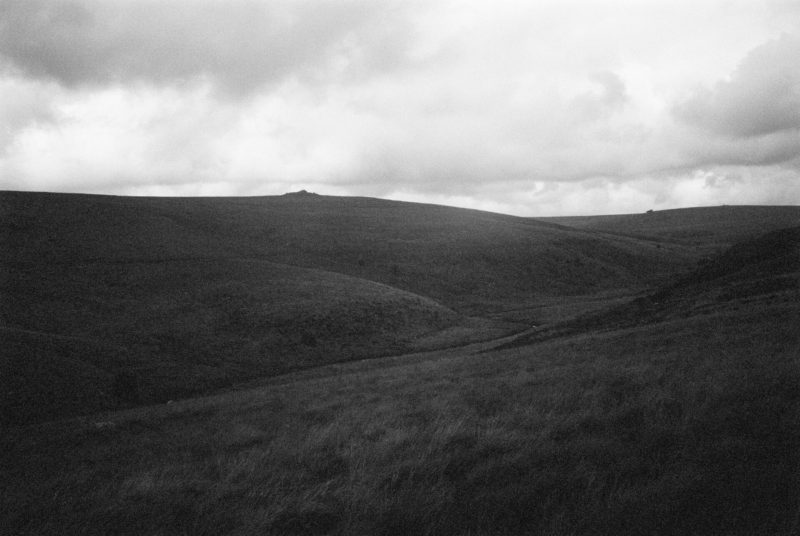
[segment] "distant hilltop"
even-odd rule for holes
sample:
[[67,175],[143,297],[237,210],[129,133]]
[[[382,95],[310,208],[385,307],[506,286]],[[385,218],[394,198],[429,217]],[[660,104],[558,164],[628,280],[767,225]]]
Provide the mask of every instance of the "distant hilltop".
[[313,196],[318,196],[319,194],[312,192],[308,192],[308,191],[304,189],[296,192],[288,192],[282,195],[287,196],[294,196],[298,197]]

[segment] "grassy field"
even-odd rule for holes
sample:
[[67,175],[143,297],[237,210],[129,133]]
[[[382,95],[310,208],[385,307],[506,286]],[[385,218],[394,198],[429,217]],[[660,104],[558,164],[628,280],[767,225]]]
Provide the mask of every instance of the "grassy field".
[[800,423],[800,337],[790,320],[800,320],[796,301],[776,308],[698,317],[601,334],[587,334],[501,351],[474,354],[450,351],[363,370],[358,362],[316,378],[300,377],[246,391],[46,425],[8,430],[0,441],[3,525],[10,534],[622,534],[795,534],[797,529]]
[[[617,289],[598,284],[591,292],[567,294],[555,278],[552,289],[514,298],[505,293],[517,283],[503,281],[493,295],[488,289],[472,303],[443,287],[439,299],[382,281],[379,269],[332,259],[307,246],[303,268],[236,250],[248,241],[213,244],[216,231],[208,230],[208,245],[187,242],[185,254],[217,246],[229,256],[134,259],[123,255],[159,252],[130,244],[116,251],[98,234],[92,247],[104,252],[102,259],[55,248],[40,261],[24,251],[6,273],[3,291],[2,409],[10,416],[45,407],[23,423],[7,418],[0,435],[0,532],[6,535],[112,534],[553,535],[794,535],[800,531],[800,235],[797,227],[772,232],[723,251],[724,225],[703,244],[674,244],[677,260],[656,270],[649,263],[674,250],[661,238],[608,238],[605,231],[581,231],[581,251],[592,257],[606,245],[630,248],[633,258],[617,254],[582,266],[589,271],[624,257],[602,280],[621,282]],[[526,224],[501,216],[408,206],[436,223],[416,230],[418,249],[434,252],[448,236],[465,248],[475,237],[460,239],[443,221],[481,217],[502,227],[510,220],[514,231],[486,231],[485,239],[516,235]],[[128,409],[91,413],[108,407],[96,396],[98,384],[127,396],[171,393],[170,377],[215,394],[155,404],[128,399]],[[534,224],[536,254],[567,255],[574,231]],[[486,264],[459,268],[472,274],[515,257],[496,248],[485,250]],[[272,202],[310,204],[344,201],[291,196]],[[351,207],[386,207],[378,200],[350,200]],[[179,200],[147,201],[174,212]],[[109,209],[108,226],[121,219],[118,211]],[[511,272],[480,276],[498,281]],[[20,398],[27,388],[42,398]],[[710,257],[690,270],[687,262]],[[20,234],[6,234],[4,248]],[[436,239],[439,224],[449,231]],[[577,279],[582,286],[597,274]],[[351,268],[335,272],[336,262]]]

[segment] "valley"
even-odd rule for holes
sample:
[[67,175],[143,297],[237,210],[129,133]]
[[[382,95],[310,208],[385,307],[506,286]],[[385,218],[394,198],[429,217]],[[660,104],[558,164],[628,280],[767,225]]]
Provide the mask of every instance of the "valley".
[[2,192],[2,234],[0,422],[0,524],[14,534],[550,534],[791,535],[798,531],[800,460],[800,207],[712,207],[620,216],[528,219],[454,208],[362,198],[336,198],[304,193],[262,198],[143,198]]

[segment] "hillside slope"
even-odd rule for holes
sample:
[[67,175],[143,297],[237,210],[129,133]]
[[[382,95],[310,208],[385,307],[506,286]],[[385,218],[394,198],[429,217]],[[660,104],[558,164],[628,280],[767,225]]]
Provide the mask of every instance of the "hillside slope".
[[800,226],[770,232],[756,238],[736,244],[721,254],[701,263],[698,268],[686,276],[648,296],[634,301],[631,305],[618,308],[613,314],[623,317],[628,316],[642,322],[698,315],[715,315],[744,308],[753,310],[773,308],[778,305],[796,303],[800,297]]
[[[800,227],[794,226],[742,242],[636,300],[536,332],[500,349],[496,341],[386,359],[354,361],[299,371],[206,397],[6,429],[0,433],[0,526],[12,534],[137,534],[160,533],[266,534],[617,535],[797,535],[800,455]],[[326,363],[329,348],[359,348],[369,353],[398,343],[398,333],[418,342],[424,330],[457,329],[464,319],[457,312],[423,296],[378,283],[316,268],[300,268],[255,257],[196,257],[38,262],[34,255],[4,264],[0,353],[0,408],[18,410],[48,395],[48,386],[66,398],[59,417],[81,408],[104,408],[105,397],[142,394],[168,369],[204,381],[283,361],[269,359],[282,347],[286,358]],[[104,367],[110,360],[124,365],[121,375]],[[150,361],[144,378],[129,374]],[[316,248],[308,261],[322,262]]]
[[303,269],[256,260],[218,260],[39,265],[34,272],[16,273],[0,286],[1,343],[4,349],[0,385],[0,408],[15,408],[4,421],[24,421],[74,413],[83,403],[85,409],[164,400],[230,385],[235,382],[333,362],[408,352],[413,341],[444,329],[467,324],[480,335],[491,336],[492,324],[465,318],[427,298],[381,284],[320,270]]
[[800,335],[797,329],[800,299],[785,303],[766,301],[764,308],[747,307],[636,326],[588,332],[490,353],[461,348],[386,360],[353,362],[291,374],[247,390],[35,426],[14,428],[0,432],[0,526],[18,535],[199,533],[228,534],[435,534],[445,536],[547,534],[553,536],[641,535],[690,536],[796,536],[800,458]]
[[770,231],[800,225],[800,206],[718,206],[654,211],[638,214],[541,218],[542,221],[560,224],[579,229],[599,231],[621,235],[653,239],[669,243],[676,243],[704,248],[710,251],[718,251],[735,243],[751,239]]
[[380,356],[498,336],[514,328],[504,320],[523,322],[517,328],[597,307],[668,280],[696,262],[697,253],[692,246],[585,231],[523,218],[455,208],[363,198],[336,198],[303,193],[257,198],[148,198],[12,192],[0,192],[0,329],[6,349],[3,361],[5,408],[14,407],[5,422],[41,419],[84,410],[142,403],[201,393],[250,379],[333,362]]
[[0,211],[4,215],[0,249],[11,252],[6,261],[25,263],[73,264],[81,262],[119,262],[209,258],[257,258],[273,262],[336,272],[380,282],[432,298],[458,310],[478,313],[531,302],[543,295],[585,294],[610,289],[640,288],[691,265],[695,253],[681,245],[658,248],[652,243],[624,237],[603,236],[527,219],[456,208],[362,198],[342,198],[297,194],[273,197],[241,198],[143,198],[7,192],[0,194]]
[[695,270],[647,295],[609,309],[584,315],[521,337],[508,345],[514,347],[557,336],[591,330],[617,330],[623,328],[701,316],[723,319],[726,315],[747,309],[751,315],[757,315],[759,311],[787,310],[786,322],[800,327],[800,311],[795,307],[800,301],[800,226],[770,232],[756,238],[736,244],[718,255],[701,262]]

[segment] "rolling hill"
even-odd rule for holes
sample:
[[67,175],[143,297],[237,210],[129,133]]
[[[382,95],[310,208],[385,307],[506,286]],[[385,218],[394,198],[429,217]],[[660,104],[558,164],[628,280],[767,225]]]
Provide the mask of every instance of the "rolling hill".
[[33,273],[19,274],[3,288],[2,316],[5,321],[0,336],[4,349],[3,373],[0,380],[0,422],[26,422],[122,405],[160,401],[225,387],[244,380],[332,362],[403,353],[418,339],[460,325],[470,326],[475,334],[486,337],[509,330],[500,323],[467,319],[429,299],[377,283],[320,270],[295,268],[259,260],[224,260],[106,263],[42,266]]
[[[693,535],[797,535],[800,456],[800,226],[781,227],[783,207],[746,222],[750,208],[724,207],[730,221],[704,224],[703,211],[689,211],[699,227],[696,233],[677,231],[678,217],[636,237],[446,207],[304,195],[246,199],[141,199],[8,193],[0,195],[3,208],[0,351],[0,526],[12,534],[410,534]],[[529,320],[547,316],[551,325],[510,324],[497,319]],[[174,396],[183,397],[171,404],[147,404]]]
[[638,214],[541,218],[541,220],[586,230],[593,230],[625,236],[631,236],[656,240],[666,243],[689,245],[715,252],[739,242],[754,238],[769,231],[800,225],[800,206],[716,206],[654,211]]
[[511,347],[524,345],[554,337],[591,330],[617,330],[634,326],[697,317],[717,318],[722,323],[728,314],[735,314],[741,310],[747,310],[752,316],[763,310],[767,315],[783,310],[787,322],[800,327],[800,311],[796,308],[800,300],[800,227],[791,227],[766,233],[756,238],[737,243],[721,253],[699,263],[695,270],[646,295],[613,307],[588,313],[525,335],[507,345]]
[[604,236],[504,215],[444,207],[361,198],[335,198],[303,193],[257,198],[145,198],[12,192],[0,193],[2,268],[0,283],[0,332],[6,349],[3,364],[4,422],[25,422],[95,410],[164,400],[207,392],[246,380],[334,362],[375,357],[498,336],[528,324],[532,313],[541,318],[544,309],[530,308],[566,293],[580,300],[602,293],[629,294],[687,265],[688,258],[681,248],[659,249],[634,239]]
[[527,304],[542,295],[587,294],[602,290],[641,287],[692,264],[694,253],[680,246],[657,248],[654,244],[624,237],[606,236],[527,219],[457,208],[363,198],[342,198],[302,194],[248,198],[143,198],[7,192],[0,195],[0,211],[4,216],[0,247],[11,253],[6,262],[64,264],[219,258],[246,258],[330,271],[372,280],[432,298],[458,310],[479,313],[503,309],[508,303]]
[[[304,192],[270,197],[236,198],[139,198],[70,194],[1,192],[0,329],[4,345],[4,422],[23,422],[205,393],[252,379],[335,362],[392,355],[495,337],[536,324],[551,323],[624,301],[685,272],[724,237],[719,230],[686,241],[627,236],[619,232],[577,229],[556,223],[457,208],[363,198],[326,197]],[[728,208],[714,219],[714,229],[751,229],[755,222]],[[657,229],[673,237],[679,219],[671,214]],[[781,207],[769,222],[775,224],[793,216]],[[695,211],[687,211],[692,222],[701,219]]]
[[378,360],[348,362],[290,373],[245,390],[5,430],[0,436],[0,521],[13,534],[109,533],[306,534],[478,534],[487,536],[538,534],[566,536],[662,534],[666,535],[793,536],[797,533],[797,477],[800,464],[800,301],[796,287],[798,230],[774,232],[735,247],[647,296],[646,308],[636,302],[594,315],[601,321],[546,339],[518,338],[515,344],[499,348],[487,343]]

